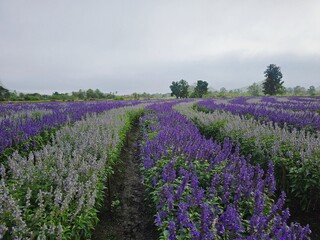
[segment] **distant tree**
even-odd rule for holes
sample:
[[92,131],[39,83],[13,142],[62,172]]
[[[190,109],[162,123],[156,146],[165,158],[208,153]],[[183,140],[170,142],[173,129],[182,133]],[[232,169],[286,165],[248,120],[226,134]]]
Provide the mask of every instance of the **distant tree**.
[[242,94],[244,92],[240,89],[234,89],[233,92],[236,96],[237,94],[237,96]]
[[286,93],[290,95],[292,95],[294,91],[292,87],[287,87],[286,89]]
[[248,93],[253,96],[259,96],[262,92],[262,86],[260,84],[254,83],[248,87]]
[[78,93],[78,95],[79,99],[84,100],[86,97],[86,92],[80,89]]
[[110,92],[106,94],[106,99],[114,99],[116,97],[114,93]]
[[148,93],[145,92],[141,93],[137,93],[135,92],[130,95],[136,100],[143,99],[151,99],[152,97],[152,95]]
[[20,92],[18,96],[20,100],[23,100],[25,96],[25,94],[21,92]]
[[227,89],[225,87],[221,87],[223,88],[220,88],[220,93],[222,94],[226,94],[227,93]]
[[79,96],[78,92],[74,91],[72,91],[71,95],[73,99],[74,99],[77,100],[75,99],[80,99]]
[[101,99],[103,99],[105,97],[104,93],[103,93],[98,89],[97,88],[94,92],[96,98]]
[[187,98],[188,96],[188,91],[189,85],[187,81],[182,79],[178,82],[180,83],[181,91],[181,98]]
[[306,90],[305,88],[300,86],[297,86],[293,88],[293,91],[294,95],[305,95],[307,91]]
[[171,96],[176,96],[176,98],[187,98],[188,96],[188,91],[189,85],[187,81],[182,79],[178,82],[178,81],[175,82],[174,80],[170,86],[171,92]]
[[219,93],[218,91],[218,95],[216,96],[221,97],[225,97],[227,95],[228,91],[225,87],[221,87]]
[[134,99],[135,100],[139,100],[139,94],[135,92],[131,94]]
[[173,81],[171,85],[170,86],[171,92],[171,96],[176,96],[176,98],[179,98],[180,96],[180,91],[179,82],[177,81]]
[[311,85],[307,91],[310,96],[315,96],[316,94],[316,90],[315,86],[312,85],[312,87]]
[[89,88],[86,92],[87,99],[95,99],[96,98],[96,94],[94,90],[90,89]]
[[0,101],[2,101],[6,100],[10,97],[10,93],[9,90],[0,85]]
[[276,64],[270,64],[267,68],[265,72],[264,71],[264,76],[266,77],[265,81],[263,83],[263,93],[267,95],[274,95],[283,93],[284,89],[284,87],[282,86],[284,82],[282,81],[281,80],[283,76],[281,72],[281,71],[280,67],[275,65]]
[[208,83],[205,81],[199,80],[198,79],[197,84],[194,90],[194,95],[197,97],[202,98],[203,96],[203,95],[207,94],[208,90]]
[[15,101],[17,101],[19,97],[18,98],[18,94],[16,90],[12,91],[14,92],[10,92],[10,100]]
[[37,93],[27,93],[26,95],[25,93],[24,100],[29,101],[38,101],[42,99],[42,98],[41,94]]

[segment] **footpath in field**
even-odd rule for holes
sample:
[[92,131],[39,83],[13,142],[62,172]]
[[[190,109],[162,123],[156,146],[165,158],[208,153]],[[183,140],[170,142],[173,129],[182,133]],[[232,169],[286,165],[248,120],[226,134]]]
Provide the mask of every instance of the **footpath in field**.
[[106,199],[103,208],[99,217],[100,221],[93,234],[92,238],[93,240],[112,239],[122,240],[123,239],[140,239],[149,240],[158,239],[158,235],[154,223],[153,213],[145,201],[146,195],[143,184],[143,179],[140,170],[140,165],[141,161],[139,157],[140,150],[141,134],[139,130],[138,124],[136,124],[128,135],[128,138],[121,155],[121,163],[115,168],[115,172],[111,178],[109,184],[110,191],[106,189]]

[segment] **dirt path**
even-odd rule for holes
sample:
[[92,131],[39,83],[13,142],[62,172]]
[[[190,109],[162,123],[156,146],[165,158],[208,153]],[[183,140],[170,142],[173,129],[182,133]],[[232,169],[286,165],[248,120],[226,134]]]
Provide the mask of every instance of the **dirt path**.
[[106,199],[104,204],[104,208],[99,216],[100,221],[93,234],[92,240],[103,240],[107,239],[114,240],[125,240],[129,239],[150,240],[158,239],[158,235],[155,227],[153,223],[153,214],[145,201],[146,195],[143,184],[140,169],[141,160],[139,158],[140,149],[138,144],[141,140],[138,123],[133,128],[128,137],[127,142],[121,155],[122,162],[115,168],[115,172],[113,176],[110,180],[110,187],[111,197],[108,190],[106,190]]

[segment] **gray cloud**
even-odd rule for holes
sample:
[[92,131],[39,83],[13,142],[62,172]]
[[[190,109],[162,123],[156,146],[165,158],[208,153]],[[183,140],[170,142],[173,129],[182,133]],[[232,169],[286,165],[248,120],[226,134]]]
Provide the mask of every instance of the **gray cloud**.
[[0,79],[8,88],[20,91],[37,92],[70,91],[79,89],[98,88],[106,92],[115,91],[121,93],[144,92],[168,92],[171,81],[183,78],[192,83],[199,79],[207,80],[211,86],[218,89],[223,86],[229,89],[243,87],[263,79],[263,72],[268,64],[273,63],[281,66],[286,84],[290,86],[301,85],[305,86],[318,85],[320,73],[320,14],[320,2],[315,0],[305,1],[257,1],[253,0],[237,1],[186,0],[182,1],[125,0],[111,1],[58,0],[56,1],[42,0],[21,1],[17,0],[1,0],[0,5]]

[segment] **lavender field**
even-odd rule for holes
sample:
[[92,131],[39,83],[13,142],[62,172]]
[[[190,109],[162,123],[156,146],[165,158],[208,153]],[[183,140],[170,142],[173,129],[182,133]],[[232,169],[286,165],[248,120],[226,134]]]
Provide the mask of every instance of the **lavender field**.
[[[315,239],[319,238],[320,168],[319,160],[320,156],[320,99],[304,97],[243,97],[235,98],[166,100],[158,101],[109,101],[0,104],[0,239],[139,239],[187,239]],[[144,222],[132,224],[133,220],[122,218],[140,210],[134,196],[139,194],[139,199],[144,199],[156,231],[151,234],[143,229]],[[135,178],[140,186],[125,194],[121,182],[124,176]],[[119,229],[127,229],[123,233],[111,235],[112,221],[117,222]],[[129,157],[136,157],[138,165],[129,165]],[[103,222],[107,223],[97,235],[97,226]],[[103,228],[109,230],[108,236],[104,234]],[[130,138],[134,131],[137,137]],[[112,186],[119,185],[119,189]]]

